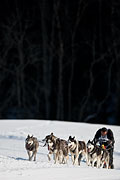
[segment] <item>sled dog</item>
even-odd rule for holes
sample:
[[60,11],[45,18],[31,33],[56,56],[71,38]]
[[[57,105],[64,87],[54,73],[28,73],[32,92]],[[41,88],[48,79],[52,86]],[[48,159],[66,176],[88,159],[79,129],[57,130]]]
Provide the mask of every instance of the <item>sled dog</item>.
[[29,160],[30,162],[32,159],[33,157],[35,162],[36,160],[36,156],[39,145],[39,143],[36,137],[33,137],[33,134],[32,136],[28,135],[25,141],[25,147],[26,149],[28,154]]
[[51,156],[53,153],[55,163],[59,162],[60,163],[67,163],[68,157],[68,148],[67,141],[64,140],[56,137],[52,132],[49,136],[48,134],[43,141],[45,141],[45,145],[47,145],[49,153],[48,154],[48,160],[51,160]]
[[73,137],[69,136],[68,141],[68,145],[71,155],[71,157],[73,165],[80,165],[80,162],[83,155],[87,160],[86,145],[84,141],[78,141],[74,138],[76,137]]
[[108,170],[109,164],[109,152],[105,149],[103,149],[97,145],[94,144],[94,142],[89,140],[87,143],[87,155],[88,159],[87,163],[88,165],[92,165],[92,167],[94,167],[96,162],[96,167],[99,168],[101,167],[102,169],[104,166],[105,164],[105,166]]
[[53,135],[53,133],[51,133],[51,134],[46,136],[42,141],[45,142],[44,146],[47,146],[48,150],[48,156],[47,154],[48,158],[49,162],[51,159],[51,154],[52,156],[54,152],[53,149],[52,145],[53,145],[52,141],[56,141],[57,137]]

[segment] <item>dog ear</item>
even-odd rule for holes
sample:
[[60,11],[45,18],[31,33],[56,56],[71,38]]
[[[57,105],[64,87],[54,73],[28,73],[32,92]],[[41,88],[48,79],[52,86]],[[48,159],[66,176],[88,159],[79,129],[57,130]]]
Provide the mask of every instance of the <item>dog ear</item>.
[[76,138],[74,135],[73,139],[75,140]]
[[33,138],[33,135],[30,137]]
[[71,136],[69,136],[69,139],[71,139]]
[[28,134],[27,138],[30,138],[30,135]]
[[57,141],[60,145],[60,138],[57,138],[56,143]]
[[53,137],[53,132],[51,134]]

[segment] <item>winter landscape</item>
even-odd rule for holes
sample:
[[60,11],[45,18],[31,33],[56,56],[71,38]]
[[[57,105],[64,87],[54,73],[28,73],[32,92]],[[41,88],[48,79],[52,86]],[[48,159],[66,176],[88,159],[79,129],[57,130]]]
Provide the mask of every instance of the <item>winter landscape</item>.
[[116,180],[120,180],[120,126],[114,126],[106,125],[107,129],[110,128],[113,130],[115,138],[114,163],[115,169],[100,169],[89,167],[86,165],[85,161],[82,161],[80,166],[76,166],[72,165],[71,158],[70,156],[67,164],[54,164],[53,160],[49,162],[47,156],[48,151],[46,147],[39,146],[36,163],[33,161],[29,162],[27,153],[25,147],[25,140],[28,134],[32,135],[32,134],[40,140],[44,138],[44,137],[52,132],[58,137],[67,140],[70,135],[75,136],[79,140],[84,140],[86,143],[90,139],[92,140],[96,131],[101,127],[105,125],[91,124],[81,123],[61,122],[57,121],[23,120],[0,120],[0,180],[31,180],[35,179],[48,180],[48,179],[53,180],[67,180],[65,179],[74,180]]

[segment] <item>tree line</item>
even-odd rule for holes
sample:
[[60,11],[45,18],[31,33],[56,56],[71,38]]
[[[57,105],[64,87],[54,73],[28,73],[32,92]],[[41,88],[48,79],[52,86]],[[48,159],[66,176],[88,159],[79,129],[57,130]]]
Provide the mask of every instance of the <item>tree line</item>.
[[96,1],[81,0],[73,1],[56,1],[42,0],[29,3],[14,1],[12,3],[13,9],[7,9],[8,11],[6,15],[0,24],[0,36],[1,40],[0,45],[0,102],[0,118],[9,118],[22,119],[26,118],[60,120],[84,122],[100,123],[119,124],[119,117],[120,97],[119,93],[120,85],[120,67],[119,58],[120,54],[119,49],[120,36],[119,17],[120,15],[119,10],[120,4],[117,0],[105,1],[98,0]]

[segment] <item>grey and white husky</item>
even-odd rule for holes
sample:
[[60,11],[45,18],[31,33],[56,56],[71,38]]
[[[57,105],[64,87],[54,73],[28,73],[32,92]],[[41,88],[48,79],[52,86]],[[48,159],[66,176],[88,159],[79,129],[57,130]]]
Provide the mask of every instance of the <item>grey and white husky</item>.
[[45,145],[47,145],[49,153],[48,151],[48,160],[51,160],[51,155],[53,155],[53,158],[56,164],[57,162],[62,163],[67,163],[68,157],[68,146],[67,141],[56,137],[52,132],[49,136],[48,134],[43,141],[45,141]]
[[69,136],[68,141],[68,146],[71,154],[71,158],[73,163],[73,165],[80,165],[81,158],[84,156],[87,160],[86,145],[84,141],[80,141],[76,140],[75,136],[73,137]]
[[35,162],[36,160],[36,155],[38,150],[39,144],[39,143],[36,137],[33,137],[33,134],[32,136],[28,135],[25,141],[25,147],[27,151],[29,159],[30,162],[32,159],[33,157]]
[[89,140],[87,143],[87,155],[88,159],[87,163],[88,165],[92,165],[92,167],[94,167],[96,162],[96,167],[99,168],[101,168],[99,167],[103,168],[105,164],[105,166],[108,170],[109,166],[109,153],[106,149],[102,149],[102,148],[95,144],[94,143],[94,142]]

